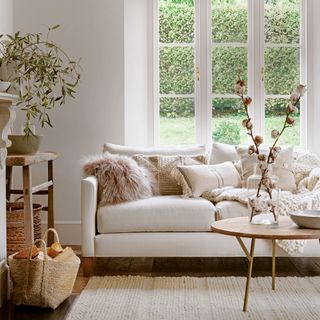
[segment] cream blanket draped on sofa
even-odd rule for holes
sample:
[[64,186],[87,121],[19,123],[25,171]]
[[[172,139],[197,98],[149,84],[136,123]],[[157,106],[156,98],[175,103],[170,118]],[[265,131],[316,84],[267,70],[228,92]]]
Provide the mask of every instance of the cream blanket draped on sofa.
[[[281,216],[289,215],[289,212],[294,211],[308,209],[320,209],[320,159],[316,154],[299,150],[295,152],[294,175],[297,188],[294,193],[287,191],[281,191],[280,193],[278,210]],[[215,189],[206,192],[202,194],[202,197],[214,203],[215,204],[219,202],[228,200],[237,201],[247,206],[248,193],[247,189],[242,188],[224,187],[226,188]],[[302,240],[280,240],[276,243],[289,254],[293,255],[297,253],[301,253],[305,247],[306,241]]]

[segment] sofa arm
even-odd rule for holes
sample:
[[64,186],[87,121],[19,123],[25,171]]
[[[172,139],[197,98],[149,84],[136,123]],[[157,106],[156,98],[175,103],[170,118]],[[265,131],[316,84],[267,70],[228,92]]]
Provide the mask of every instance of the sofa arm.
[[81,182],[81,217],[82,239],[82,257],[93,257],[95,253],[94,252],[94,238],[96,234],[96,217],[97,203],[98,183],[96,177],[91,176],[84,178]]

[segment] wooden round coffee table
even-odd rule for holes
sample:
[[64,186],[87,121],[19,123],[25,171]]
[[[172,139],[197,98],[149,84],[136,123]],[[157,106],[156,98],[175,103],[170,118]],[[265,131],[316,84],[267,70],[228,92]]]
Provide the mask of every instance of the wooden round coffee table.
[[[249,289],[254,255],[255,241],[257,239],[268,239],[272,241],[272,289],[275,290],[275,250],[276,240],[297,240],[316,239],[320,239],[320,230],[314,229],[308,229],[300,228],[291,221],[290,217],[280,217],[278,225],[256,225],[250,224],[247,217],[239,217],[237,218],[225,219],[213,223],[211,227],[213,232],[236,237],[248,260],[248,268],[244,302],[243,307],[243,311],[247,311]],[[250,253],[241,238],[251,238]]]

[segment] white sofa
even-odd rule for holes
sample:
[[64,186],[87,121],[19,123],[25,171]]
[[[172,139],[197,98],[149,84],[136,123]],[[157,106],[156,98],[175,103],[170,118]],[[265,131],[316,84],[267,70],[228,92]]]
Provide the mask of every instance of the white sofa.
[[[93,257],[225,257],[244,256],[242,249],[235,238],[214,233],[210,231],[210,227],[214,220],[247,215],[247,208],[236,201],[227,201],[219,202],[216,206],[202,198],[183,198],[179,196],[161,196],[97,208],[97,195],[98,187],[97,180],[93,175],[83,179],[81,185],[82,244],[82,254],[84,258],[84,270],[86,274],[90,273]],[[318,240],[309,240],[302,256],[320,257],[320,249]],[[266,240],[258,240],[256,246],[256,256],[271,256],[271,243]],[[280,248],[277,248],[277,256],[287,256],[287,253]],[[127,151],[121,152],[117,149],[115,153],[131,155]],[[140,151],[134,149],[133,153]]]

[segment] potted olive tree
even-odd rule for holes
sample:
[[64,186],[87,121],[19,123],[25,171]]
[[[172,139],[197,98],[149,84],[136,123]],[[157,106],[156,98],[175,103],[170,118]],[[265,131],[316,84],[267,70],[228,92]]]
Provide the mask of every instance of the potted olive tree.
[[18,32],[13,35],[0,35],[0,79],[5,82],[10,82],[10,92],[16,94],[18,97],[17,107],[25,114],[24,135],[11,135],[9,138],[13,145],[7,150],[11,153],[21,154],[37,152],[42,137],[35,134],[33,129],[36,122],[42,127],[52,127],[50,116],[50,111],[57,106],[61,106],[65,104],[68,97],[74,98],[75,91],[80,79],[79,67],[79,62],[71,59],[64,50],[50,39],[51,32],[59,27],[58,25],[49,28],[47,34],[37,33],[29,33],[22,35]]

